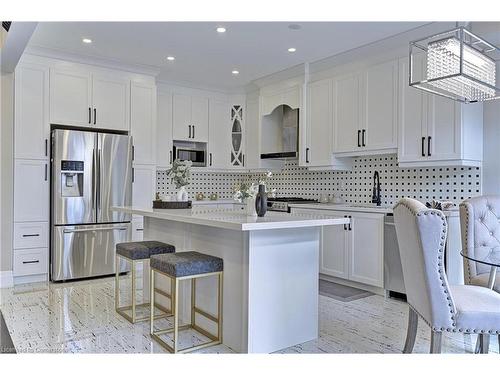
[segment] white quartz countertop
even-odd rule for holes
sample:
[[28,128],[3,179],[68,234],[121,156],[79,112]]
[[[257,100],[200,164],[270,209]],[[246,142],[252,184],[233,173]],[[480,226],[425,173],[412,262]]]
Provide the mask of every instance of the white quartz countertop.
[[[393,212],[393,206],[379,206],[367,204],[354,204],[344,203],[340,204],[326,203],[314,203],[310,204],[290,204],[290,207],[295,208],[310,209],[321,210],[338,211],[361,212],[371,213],[392,214]],[[452,217],[459,216],[458,208],[455,209],[443,211],[444,215],[448,217]]]
[[277,229],[309,227],[348,224],[349,218],[333,218],[319,214],[293,214],[277,212],[267,212],[265,216],[261,218],[248,216],[240,210],[220,210],[174,209],[150,209],[129,207],[112,207],[113,210],[141,216],[167,220],[208,226],[234,230],[245,231]]

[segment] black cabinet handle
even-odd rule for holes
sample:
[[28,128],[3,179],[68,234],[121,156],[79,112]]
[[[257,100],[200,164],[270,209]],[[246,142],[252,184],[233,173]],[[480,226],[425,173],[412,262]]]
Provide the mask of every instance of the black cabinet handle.
[[244,168],[245,164],[245,154],[242,154],[242,165]]
[[135,170],[136,169],[132,168],[132,184],[135,180]]
[[194,140],[195,136],[195,127],[196,126],[192,125],[192,137]]
[[309,163],[309,148],[306,148],[306,163]]
[[23,234],[22,237],[38,237],[41,235],[39,234]]
[[[343,227],[344,231],[348,230],[347,229],[347,224],[344,224]],[[344,218],[347,218],[349,216],[345,215],[344,214]]]
[[188,138],[191,138],[191,125],[187,126],[189,127],[189,134]]
[[135,160],[135,147],[136,146],[132,145],[132,160]]
[[24,264],[28,264],[39,263],[39,260],[34,260],[32,261],[23,261],[22,263]]
[[172,156],[173,154],[171,149],[169,153],[170,155],[170,164],[172,164]]
[[95,126],[96,122],[96,108],[94,108],[94,119],[93,123]]
[[432,155],[431,152],[431,138],[433,137],[429,136],[428,139],[427,145],[428,151],[428,156],[430,157]]
[[209,156],[210,162],[209,163],[211,167],[212,165],[212,153],[210,153]]
[[364,147],[366,146],[365,139],[366,129],[362,129],[362,146]]
[[48,139],[45,139],[45,156],[48,156]]
[[350,221],[348,225],[348,230],[351,231],[352,229],[351,221],[352,217],[353,216],[349,216],[347,217],[351,220]]
[[358,130],[358,136],[357,141],[358,147],[361,147],[360,134],[361,136],[361,130]]
[[44,180],[47,181],[48,177],[48,166],[46,162],[45,166],[44,175],[45,173]]
[[91,109],[89,106],[88,111],[88,123],[91,124]]
[[424,148],[425,148],[425,137],[422,137],[421,148],[422,156],[424,157],[426,156]]
[[143,229],[139,228],[137,228],[136,231],[143,231]]

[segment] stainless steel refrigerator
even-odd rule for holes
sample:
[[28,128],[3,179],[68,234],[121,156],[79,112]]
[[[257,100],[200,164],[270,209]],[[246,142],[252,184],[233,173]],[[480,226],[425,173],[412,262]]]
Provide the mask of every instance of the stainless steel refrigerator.
[[[132,193],[132,138],[126,135],[62,129],[53,129],[52,134],[51,187],[51,279],[55,281],[84,278],[115,273],[115,243],[130,241],[130,215],[110,210],[114,206],[131,205]],[[120,265],[121,271],[126,270],[124,265]]]

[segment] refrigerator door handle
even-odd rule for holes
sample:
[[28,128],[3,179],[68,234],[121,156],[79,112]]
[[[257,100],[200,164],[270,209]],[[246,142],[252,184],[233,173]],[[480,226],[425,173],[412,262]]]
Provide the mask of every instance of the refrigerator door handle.
[[118,230],[123,231],[129,229],[126,227],[108,227],[104,228],[100,228],[84,229],[73,229],[63,230],[64,235],[65,234],[81,232],[90,232],[103,231]]
[[101,190],[101,151],[99,148],[97,151],[97,199],[97,209],[100,210],[101,202],[101,196],[100,198]]
[[95,189],[96,172],[96,168],[95,157],[96,157],[95,153],[95,149],[93,149],[92,154],[92,201],[91,199],[92,205],[92,209],[96,208],[95,207],[95,195],[96,187]]

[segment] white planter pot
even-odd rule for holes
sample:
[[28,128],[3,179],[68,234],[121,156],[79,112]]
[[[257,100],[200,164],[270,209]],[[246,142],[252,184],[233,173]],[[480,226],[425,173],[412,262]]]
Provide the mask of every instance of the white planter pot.
[[177,195],[177,201],[188,201],[188,194],[185,186],[183,186],[178,190]]
[[256,217],[257,217],[257,214],[255,204],[255,198],[247,198],[246,201],[246,212],[247,216]]

